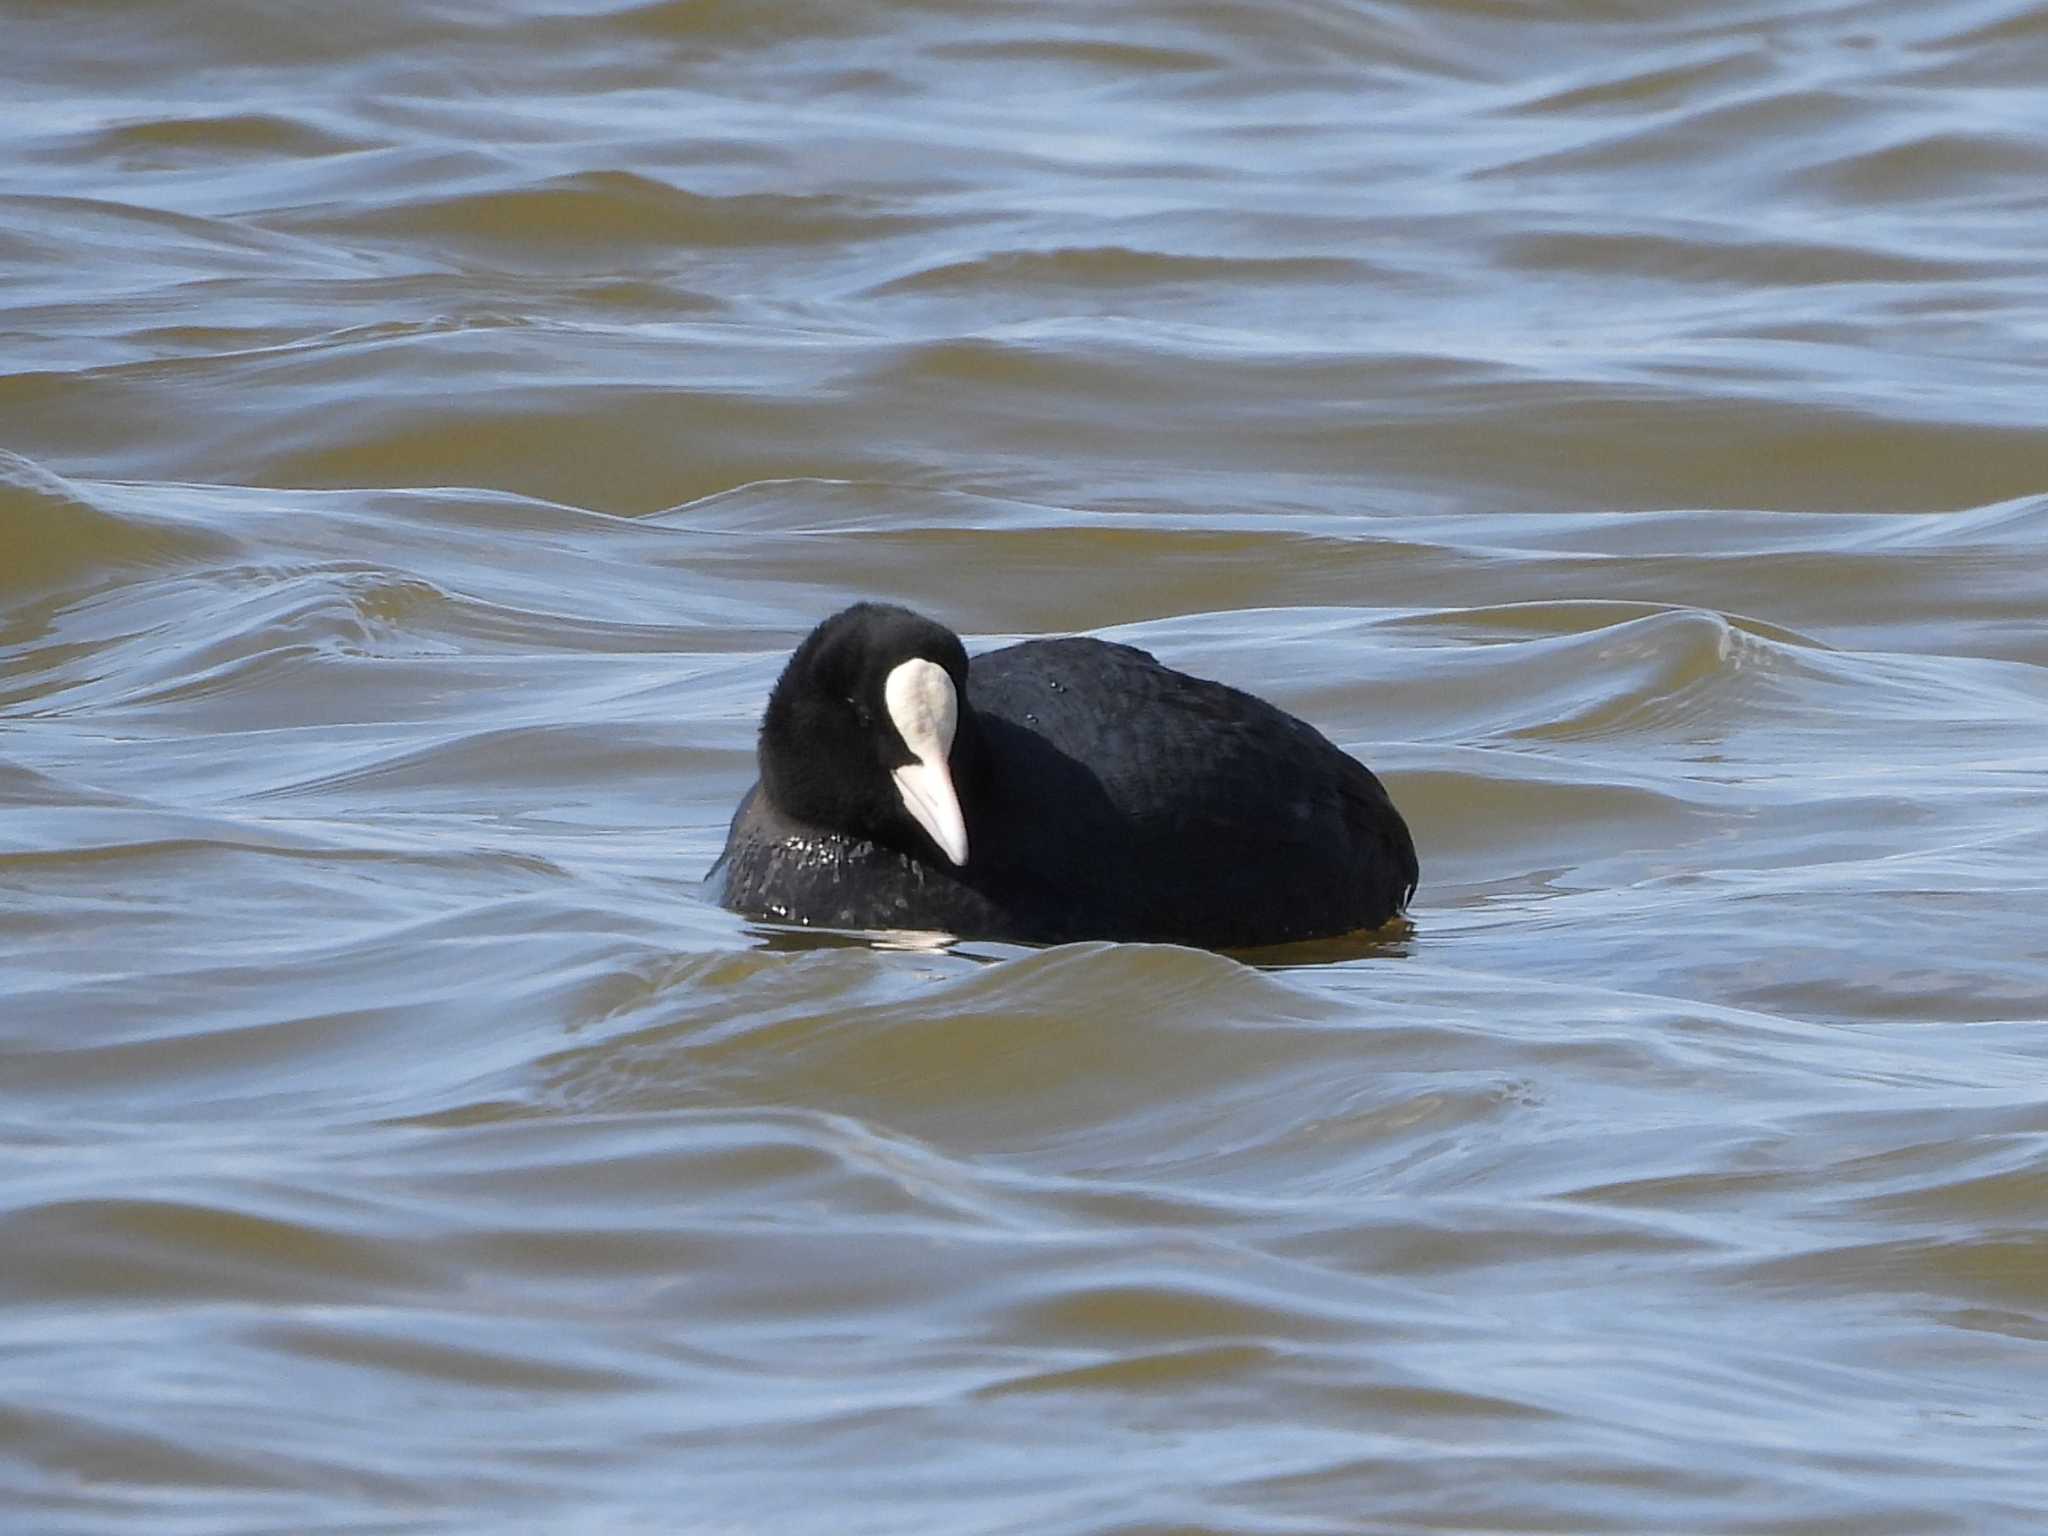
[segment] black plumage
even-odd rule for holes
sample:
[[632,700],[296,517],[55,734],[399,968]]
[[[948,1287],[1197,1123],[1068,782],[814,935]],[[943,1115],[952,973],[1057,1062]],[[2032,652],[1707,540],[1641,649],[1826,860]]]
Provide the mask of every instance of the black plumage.
[[[1138,648],[1087,638],[1035,640],[968,658],[955,634],[908,610],[863,603],[825,620],[797,650],[772,693],[759,740],[762,778],[741,803],[714,874],[725,905],[753,916],[842,928],[943,930],[957,935],[1045,942],[1093,938],[1247,947],[1342,934],[1383,924],[1402,910],[1419,877],[1412,836],[1377,777],[1306,723],[1243,691],[1173,670]],[[941,667],[960,701],[948,763],[966,833],[966,862],[956,865],[908,808],[889,774],[914,759],[882,701],[887,677],[913,659]]]

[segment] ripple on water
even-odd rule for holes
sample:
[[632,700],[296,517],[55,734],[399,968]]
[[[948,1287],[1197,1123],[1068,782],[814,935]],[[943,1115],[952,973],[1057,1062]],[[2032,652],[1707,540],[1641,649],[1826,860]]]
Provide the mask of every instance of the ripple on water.
[[[115,513],[98,506],[86,490],[19,454],[0,450],[0,528],[5,530],[8,559],[0,569],[0,597],[14,603],[61,588],[89,587],[143,568],[172,566],[228,557],[234,549],[233,541],[202,525],[133,512]],[[4,630],[10,648],[21,643],[17,619]]]

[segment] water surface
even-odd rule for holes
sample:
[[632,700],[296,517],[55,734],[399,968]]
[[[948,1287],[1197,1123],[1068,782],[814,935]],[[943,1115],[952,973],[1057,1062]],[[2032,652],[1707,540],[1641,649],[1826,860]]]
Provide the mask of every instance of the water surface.
[[[1857,3],[723,4],[582,0],[301,7],[48,0],[0,21],[0,943],[0,1498],[24,1533],[655,1532],[808,1533],[2035,1532],[2048,1516],[2048,559],[2047,9],[2010,0]],[[858,596],[916,604],[985,644],[1087,630],[1275,698],[1380,770],[1415,830],[1425,871],[1411,930],[1248,958],[1148,946],[903,945],[753,926],[707,903],[700,882],[752,770],[752,729],[782,657],[817,617]]]

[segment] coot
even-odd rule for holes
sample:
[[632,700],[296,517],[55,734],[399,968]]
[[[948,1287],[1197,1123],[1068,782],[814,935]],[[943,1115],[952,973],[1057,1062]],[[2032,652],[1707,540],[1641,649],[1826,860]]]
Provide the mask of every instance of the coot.
[[938,929],[960,936],[1052,942],[1087,938],[1168,941],[1215,948],[1259,946],[1375,928],[1402,910],[1419,877],[1411,834],[1377,777],[1306,723],[1245,692],[1170,669],[1139,648],[1084,637],[1028,641],[969,658],[958,636],[938,623],[900,607],[860,603],[825,620],[797,648],[769,697],[759,738],[760,779],[739,805],[713,876],[726,906],[755,917],[850,929]]

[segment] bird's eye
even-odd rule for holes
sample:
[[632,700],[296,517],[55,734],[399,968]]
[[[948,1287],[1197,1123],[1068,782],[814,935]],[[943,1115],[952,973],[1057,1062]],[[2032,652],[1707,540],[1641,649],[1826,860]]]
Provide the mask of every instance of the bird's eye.
[[856,697],[848,696],[844,701],[852,711],[859,723],[863,726],[871,725],[871,715],[867,706]]

